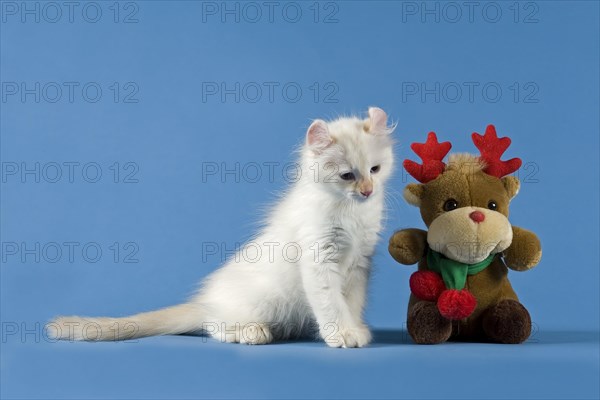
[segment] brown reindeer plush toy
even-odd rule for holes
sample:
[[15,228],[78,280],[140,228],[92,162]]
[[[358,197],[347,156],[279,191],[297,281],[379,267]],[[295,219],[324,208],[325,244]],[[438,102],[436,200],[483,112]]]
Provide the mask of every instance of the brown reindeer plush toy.
[[389,241],[389,253],[401,264],[411,265],[419,262],[418,269],[410,278],[411,297],[409,302],[407,322],[408,332],[416,343],[423,344],[441,343],[450,339],[507,343],[522,343],[531,334],[531,320],[528,311],[519,301],[507,277],[508,269],[523,271],[534,267],[541,260],[541,245],[536,235],[530,231],[511,225],[508,219],[510,201],[518,192],[520,184],[516,177],[507,175],[517,170],[521,164],[520,158],[501,162],[500,157],[511,143],[509,137],[498,138],[494,127],[490,125],[483,136],[473,132],[472,139],[482,155],[451,154],[447,165],[442,161],[451,148],[450,142],[438,143],[435,133],[430,132],[425,144],[414,143],[410,146],[422,160],[422,165],[406,159],[403,166],[421,184],[408,184],[404,191],[404,197],[409,203],[418,207],[428,230],[406,229],[396,232]]

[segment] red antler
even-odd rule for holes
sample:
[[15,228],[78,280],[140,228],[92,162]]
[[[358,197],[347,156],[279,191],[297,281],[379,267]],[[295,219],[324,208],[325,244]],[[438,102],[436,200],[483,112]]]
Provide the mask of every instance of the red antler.
[[513,172],[519,169],[522,163],[521,159],[515,158],[505,161],[501,161],[500,158],[502,155],[511,144],[511,139],[507,137],[498,138],[494,125],[488,125],[483,136],[475,132],[472,135],[472,139],[475,145],[479,150],[481,155],[480,157],[486,164],[484,172],[490,175],[500,178]]
[[403,164],[408,173],[420,182],[425,183],[433,180],[443,172],[446,165],[442,160],[451,149],[451,143],[447,142],[439,143],[434,132],[429,132],[426,143],[415,143],[411,144],[411,148],[422,160],[422,165],[410,160],[405,160]]

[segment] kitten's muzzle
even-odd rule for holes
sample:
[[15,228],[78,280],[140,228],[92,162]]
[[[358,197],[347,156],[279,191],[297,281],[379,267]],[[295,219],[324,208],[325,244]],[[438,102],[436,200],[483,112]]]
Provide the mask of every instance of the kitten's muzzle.
[[364,179],[366,180],[361,181],[359,185],[359,191],[360,193],[363,197],[368,198],[373,192],[373,185],[372,181],[368,180]]

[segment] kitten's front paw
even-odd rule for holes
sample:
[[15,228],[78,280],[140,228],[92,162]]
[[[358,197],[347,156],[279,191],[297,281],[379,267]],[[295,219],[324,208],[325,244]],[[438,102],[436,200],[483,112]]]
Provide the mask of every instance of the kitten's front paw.
[[264,324],[257,324],[255,323],[246,325],[242,331],[240,342],[251,345],[255,345],[268,344],[273,341],[273,337],[270,330],[268,326]]
[[322,331],[322,336],[328,346],[333,347],[352,348],[365,346],[371,341],[371,333],[366,325],[360,325],[348,327],[338,326],[334,324],[330,324],[330,326]]
[[254,345],[270,344],[273,340],[273,336],[269,328],[266,324],[250,323],[243,326],[240,326],[239,324],[227,326],[225,330],[220,330],[210,335],[223,343],[238,343]]

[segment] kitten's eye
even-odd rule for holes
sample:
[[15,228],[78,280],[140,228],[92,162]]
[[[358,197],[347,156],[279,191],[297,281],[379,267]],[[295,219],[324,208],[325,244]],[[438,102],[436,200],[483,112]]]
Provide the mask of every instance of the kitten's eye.
[[345,180],[346,181],[354,180],[355,179],[355,175],[351,172],[347,172],[340,175],[341,179]]
[[444,203],[443,208],[446,211],[450,211],[458,208],[458,202],[454,199],[449,199]]
[[377,166],[373,166],[370,171],[371,173],[375,173],[379,172],[380,168],[380,165],[375,165]]
[[498,207],[496,202],[492,200],[488,202],[488,208],[491,210],[497,210]]

